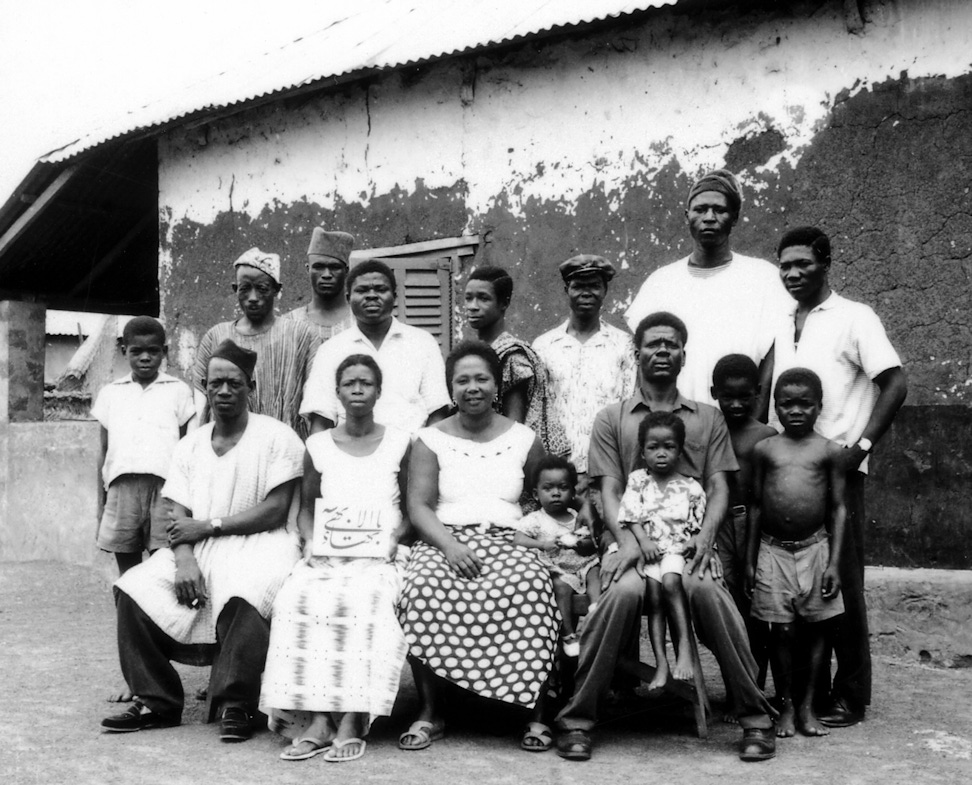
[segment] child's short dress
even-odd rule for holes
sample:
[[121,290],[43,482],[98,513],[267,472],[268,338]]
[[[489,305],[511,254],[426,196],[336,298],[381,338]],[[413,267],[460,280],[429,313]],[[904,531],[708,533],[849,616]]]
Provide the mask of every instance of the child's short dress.
[[661,561],[646,566],[645,573],[658,582],[665,573],[681,573],[685,566],[684,553],[688,541],[700,532],[706,504],[705,492],[695,479],[679,475],[671,478],[662,489],[649,472],[643,468],[630,473],[619,510],[618,521],[624,523],[638,523],[644,526],[647,537],[657,544],[663,555]]
[[[551,575],[559,578],[572,588],[574,592],[580,594],[585,592],[587,575],[592,568],[598,564],[597,555],[583,556],[572,549],[561,546],[552,557],[545,552],[540,552],[540,560],[548,569]],[[579,539],[591,536],[587,527],[578,527],[576,523],[576,512],[571,510],[571,521],[566,523],[559,522],[541,509],[522,518],[517,525],[517,530],[532,538],[559,540],[564,534],[570,534]]]

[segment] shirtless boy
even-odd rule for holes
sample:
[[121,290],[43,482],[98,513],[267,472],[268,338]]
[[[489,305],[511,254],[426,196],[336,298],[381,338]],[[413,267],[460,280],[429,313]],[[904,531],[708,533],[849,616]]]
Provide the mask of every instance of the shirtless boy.
[[[825,621],[843,613],[838,566],[845,533],[844,478],[840,446],[813,431],[823,401],[820,377],[806,368],[793,368],[780,375],[775,388],[775,408],[784,433],[759,442],[753,450],[753,504],[750,515],[746,589],[752,600],[752,616],[771,624],[771,661],[781,714],[777,729],[778,737],[793,736],[797,728],[808,737],[828,734],[813,713],[815,685],[824,666]],[[797,647],[797,619],[801,620],[801,645],[805,640],[810,672],[800,681],[807,685],[798,707],[793,706],[794,661],[804,653],[803,646]]]

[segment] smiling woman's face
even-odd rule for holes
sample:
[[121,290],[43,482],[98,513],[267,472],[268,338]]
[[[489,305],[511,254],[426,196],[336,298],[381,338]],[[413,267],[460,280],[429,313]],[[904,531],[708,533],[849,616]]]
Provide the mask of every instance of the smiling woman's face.
[[456,362],[453,370],[452,383],[453,396],[460,411],[469,414],[478,414],[491,409],[497,390],[497,384],[490,367],[484,359],[475,355],[467,355]]

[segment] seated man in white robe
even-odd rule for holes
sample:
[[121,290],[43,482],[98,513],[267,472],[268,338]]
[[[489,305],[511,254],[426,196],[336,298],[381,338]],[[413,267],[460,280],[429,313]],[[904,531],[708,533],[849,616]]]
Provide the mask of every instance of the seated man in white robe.
[[269,639],[269,620],[275,595],[299,557],[296,535],[286,530],[287,515],[302,468],[304,447],[294,430],[273,418],[248,412],[247,398],[254,385],[256,354],[226,340],[215,350],[207,369],[207,397],[214,419],[178,443],[162,496],[172,506],[168,548],[160,549],[147,561],[127,572],[116,583],[119,655],[122,671],[137,700],[127,712],[104,719],[101,727],[108,732],[130,732],[180,724],[184,698],[183,687],[172,661],[195,665],[211,664],[209,721],[219,718],[222,741],[243,741],[251,735]]

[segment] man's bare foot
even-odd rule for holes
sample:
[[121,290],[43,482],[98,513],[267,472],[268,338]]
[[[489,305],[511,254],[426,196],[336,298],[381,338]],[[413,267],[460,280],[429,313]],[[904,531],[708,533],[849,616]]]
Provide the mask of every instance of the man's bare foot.
[[108,702],[117,703],[126,703],[134,701],[134,697],[130,689],[126,686],[121,690],[110,694],[107,699]]
[[801,706],[799,712],[797,719],[797,726],[802,734],[811,737],[824,736],[829,735],[830,731],[819,722],[809,706]]
[[796,731],[795,726],[795,714],[793,705],[791,701],[784,701],[780,709],[780,716],[777,725],[777,736],[781,738],[793,737]]
[[675,680],[686,682],[691,682],[694,678],[694,668],[690,656],[683,657],[678,656],[672,675]]
[[656,671],[654,677],[649,683],[647,688],[649,692],[657,692],[663,690],[667,684],[670,676],[670,671],[667,662],[663,660],[656,666]]

